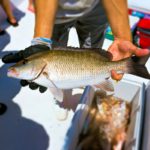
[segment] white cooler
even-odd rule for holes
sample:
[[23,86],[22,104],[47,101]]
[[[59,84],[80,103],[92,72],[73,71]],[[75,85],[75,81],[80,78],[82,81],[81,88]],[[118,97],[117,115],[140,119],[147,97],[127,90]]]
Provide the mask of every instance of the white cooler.
[[[115,89],[115,96],[131,102],[132,106],[131,111],[130,122],[128,128],[126,141],[125,146],[125,150],[141,150],[142,124],[143,124],[145,96],[145,84],[140,82],[138,83],[127,79],[123,79],[123,80],[117,83],[114,83]],[[76,146],[78,142],[78,139],[84,125],[85,120],[88,113],[88,111],[87,111],[91,104],[94,97],[94,90],[92,87],[88,86],[85,90],[78,105],[74,116],[72,120],[72,123],[67,133],[65,141],[64,146],[61,150],[76,150]]]

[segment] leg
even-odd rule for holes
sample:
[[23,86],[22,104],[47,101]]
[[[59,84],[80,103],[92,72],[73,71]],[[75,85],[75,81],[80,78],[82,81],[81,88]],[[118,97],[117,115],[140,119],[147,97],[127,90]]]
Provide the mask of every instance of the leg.
[[82,17],[78,19],[76,25],[76,29],[78,34],[80,45],[81,47],[92,48],[101,48],[103,43],[104,38],[105,30],[107,26],[107,20],[103,9],[101,5],[99,3],[92,11]]
[[52,39],[53,41],[53,46],[56,47],[56,46],[61,47],[59,46],[66,47],[67,45],[69,32],[71,28],[74,24],[74,21],[68,23],[56,24],[54,27]]
[[11,7],[10,1],[8,0],[0,0],[0,3],[2,7],[7,15],[8,19],[10,22],[11,23],[13,24],[11,25],[16,24],[17,21],[16,20],[13,14]]

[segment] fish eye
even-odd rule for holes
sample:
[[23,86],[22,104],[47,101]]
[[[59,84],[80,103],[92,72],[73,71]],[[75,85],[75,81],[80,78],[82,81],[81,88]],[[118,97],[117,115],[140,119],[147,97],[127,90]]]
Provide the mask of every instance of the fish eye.
[[25,64],[29,61],[27,59],[23,59],[23,62],[21,63]]

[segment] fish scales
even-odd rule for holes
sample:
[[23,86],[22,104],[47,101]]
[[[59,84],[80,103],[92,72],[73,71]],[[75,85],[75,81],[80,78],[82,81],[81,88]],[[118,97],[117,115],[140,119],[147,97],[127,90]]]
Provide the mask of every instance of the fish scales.
[[[98,84],[110,76],[110,72],[112,69],[119,70],[126,70],[126,60],[117,62],[113,62],[108,59],[108,57],[102,55],[102,53],[102,52],[98,53],[93,51],[86,50],[82,51],[71,50],[73,51],[61,50],[50,50],[50,51],[39,53],[31,56],[27,58],[26,59],[27,62],[20,62],[13,66],[12,67],[12,68],[16,68],[17,72],[19,72],[19,76],[16,77],[19,78],[29,80],[31,80],[37,83],[47,87],[51,87],[53,85],[49,84],[52,81],[58,88],[63,89],[67,89],[86,86],[87,85],[94,85]],[[48,84],[48,80],[43,77],[43,73],[47,75],[50,80]],[[104,52],[103,53],[107,53],[108,52]]]
[[60,78],[56,80],[80,79],[85,79],[86,77],[88,78],[91,76],[95,77],[98,75],[108,73],[112,68],[115,69],[124,69],[125,64],[123,63],[122,65],[115,62],[111,62],[107,59],[103,57],[97,53],[86,51],[81,52],[71,51],[60,51],[56,50],[58,51],[48,52],[48,56],[46,53],[45,56],[46,61],[47,59],[47,63],[50,73],[53,69],[55,76]]

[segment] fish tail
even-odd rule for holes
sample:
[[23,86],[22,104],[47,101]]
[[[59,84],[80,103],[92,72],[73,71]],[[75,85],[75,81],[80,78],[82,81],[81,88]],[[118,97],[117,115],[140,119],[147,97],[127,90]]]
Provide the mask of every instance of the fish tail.
[[146,63],[150,56],[150,55],[146,55],[148,56],[139,57],[133,56],[127,63],[127,73],[135,75],[141,77],[148,79],[150,79],[150,72],[149,74],[148,70],[146,66]]

